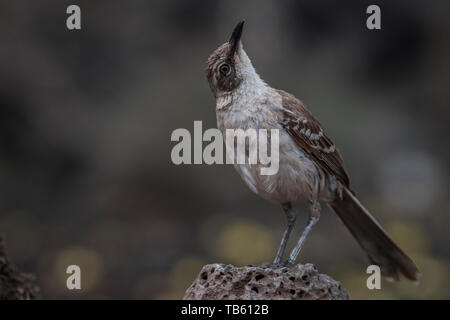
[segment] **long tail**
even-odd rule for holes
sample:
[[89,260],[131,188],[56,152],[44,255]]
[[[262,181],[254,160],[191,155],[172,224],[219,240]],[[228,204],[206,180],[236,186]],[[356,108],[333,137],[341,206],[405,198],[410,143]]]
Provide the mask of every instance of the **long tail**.
[[337,214],[353,235],[363,249],[367,254],[371,262],[379,266],[383,275],[393,280],[399,280],[399,275],[402,274],[407,278],[414,281],[418,280],[420,274],[418,269],[414,263],[390,238],[379,224],[352,193],[346,187],[343,192],[342,199],[337,199],[329,205]]

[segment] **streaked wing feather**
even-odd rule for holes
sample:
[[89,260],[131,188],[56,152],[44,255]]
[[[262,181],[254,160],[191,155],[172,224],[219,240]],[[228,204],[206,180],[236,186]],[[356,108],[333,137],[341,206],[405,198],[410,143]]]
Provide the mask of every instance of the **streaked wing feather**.
[[277,90],[282,97],[283,108],[283,115],[282,124],[287,131],[302,150],[314,160],[320,168],[330,175],[335,177],[345,186],[350,188],[350,181],[341,156],[339,150],[335,147],[333,143],[325,134],[320,124],[299,100],[292,95],[282,90]]

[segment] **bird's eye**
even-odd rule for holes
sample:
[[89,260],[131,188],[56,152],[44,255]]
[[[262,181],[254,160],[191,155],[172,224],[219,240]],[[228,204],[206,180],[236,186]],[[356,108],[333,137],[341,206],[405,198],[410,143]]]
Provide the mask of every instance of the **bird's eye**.
[[227,75],[230,71],[230,66],[227,64],[222,64],[219,68],[220,72],[224,75]]

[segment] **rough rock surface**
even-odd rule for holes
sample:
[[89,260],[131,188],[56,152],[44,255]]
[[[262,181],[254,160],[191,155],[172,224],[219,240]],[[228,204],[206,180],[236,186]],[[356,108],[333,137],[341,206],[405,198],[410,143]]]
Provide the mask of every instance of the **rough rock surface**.
[[195,280],[187,290],[184,299],[187,300],[236,300],[240,299],[251,300],[267,300],[271,299],[290,300],[313,300],[322,299],[343,300],[350,299],[346,290],[342,288],[340,283],[326,275],[320,274],[315,266],[311,264],[299,264],[289,268],[281,266],[275,266],[271,264],[254,265],[250,265],[243,267],[236,267],[232,265],[216,264],[210,264],[204,266]]
[[8,258],[4,246],[3,238],[0,235],[0,300],[22,300],[37,299],[39,296],[40,290],[35,281],[34,276],[19,272]]

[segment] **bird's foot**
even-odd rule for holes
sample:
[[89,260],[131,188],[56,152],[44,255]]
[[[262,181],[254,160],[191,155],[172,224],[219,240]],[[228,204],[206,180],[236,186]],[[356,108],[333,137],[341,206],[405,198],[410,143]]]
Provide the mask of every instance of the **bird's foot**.
[[284,267],[291,268],[294,264],[295,261],[290,260],[292,259],[288,259],[281,264]]

